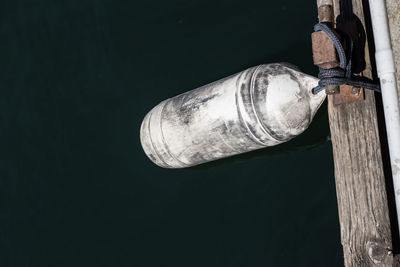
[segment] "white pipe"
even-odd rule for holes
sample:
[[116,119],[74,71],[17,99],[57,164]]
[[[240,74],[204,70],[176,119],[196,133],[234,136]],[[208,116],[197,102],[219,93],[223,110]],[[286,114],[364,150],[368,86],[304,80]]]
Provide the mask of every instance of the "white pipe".
[[395,195],[398,225],[400,230],[400,119],[399,110],[398,93],[396,84],[395,69],[389,31],[386,9],[385,2],[384,0],[369,0],[374,39],[375,43],[376,52],[375,56],[378,74],[380,80],[384,110],[390,156],[391,160],[391,165]]

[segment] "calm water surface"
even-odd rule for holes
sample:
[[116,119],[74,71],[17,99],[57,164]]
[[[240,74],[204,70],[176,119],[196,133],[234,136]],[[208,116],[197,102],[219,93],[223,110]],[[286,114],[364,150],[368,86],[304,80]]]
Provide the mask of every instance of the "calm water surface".
[[316,20],[315,1],[280,0],[216,1],[207,0],[163,1],[89,1],[19,0],[1,4],[0,13],[0,94],[0,154],[0,266],[319,266],[343,266],[333,173],[333,163],[326,107],[322,108],[306,133],[286,144],[187,169],[167,170],[155,166],[147,159],[140,146],[139,133],[140,124],[146,112],[162,100],[258,64],[284,61],[293,63],[309,74],[316,74],[316,68],[312,65],[310,33]]

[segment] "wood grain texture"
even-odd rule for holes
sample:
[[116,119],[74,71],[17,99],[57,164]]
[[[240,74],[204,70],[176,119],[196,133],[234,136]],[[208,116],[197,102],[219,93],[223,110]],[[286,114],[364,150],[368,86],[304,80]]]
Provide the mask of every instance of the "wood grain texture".
[[[371,90],[365,90],[365,100],[339,105],[334,105],[332,96],[328,98],[328,107],[333,149],[336,186],[341,230],[341,241],[343,246],[345,266],[393,266],[393,262],[391,232],[384,174],[383,169],[374,94]],[[353,0],[353,9],[364,25],[363,3],[361,0]],[[368,43],[365,49],[367,68],[363,74],[371,78],[371,67],[368,48]],[[334,0],[335,18],[339,13],[339,0]]]

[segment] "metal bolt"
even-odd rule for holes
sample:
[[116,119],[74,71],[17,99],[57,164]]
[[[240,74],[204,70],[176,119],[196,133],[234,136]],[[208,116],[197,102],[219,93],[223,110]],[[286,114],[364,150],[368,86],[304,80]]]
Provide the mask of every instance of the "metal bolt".
[[351,92],[351,94],[358,96],[360,92],[360,88],[356,87],[352,87]]
[[340,87],[336,85],[327,85],[326,84],[325,89],[326,94],[331,95],[335,94],[339,94],[340,92]]

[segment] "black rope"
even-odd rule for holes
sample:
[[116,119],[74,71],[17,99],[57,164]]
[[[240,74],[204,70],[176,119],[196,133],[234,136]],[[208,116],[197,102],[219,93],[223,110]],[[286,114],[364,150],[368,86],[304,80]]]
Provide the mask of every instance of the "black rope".
[[[357,54],[360,55],[360,53],[354,53],[355,41],[349,35],[344,32],[340,35],[344,41],[346,49],[344,47],[337,36],[339,36],[338,32],[330,28],[329,23],[319,23],[314,26],[314,31],[324,31],[332,41],[338,54],[340,64],[338,68],[325,69],[319,68],[318,78],[320,79],[318,86],[313,89],[313,93],[315,94],[323,90],[325,86],[330,85],[337,85],[337,86],[345,84],[360,88],[368,89],[380,92],[380,85],[367,78],[359,76],[357,73],[353,73],[353,69],[352,60],[353,54]],[[347,22],[353,19],[354,15],[352,11],[352,2],[348,0],[340,0],[341,21]],[[355,46],[359,49],[359,44]]]

